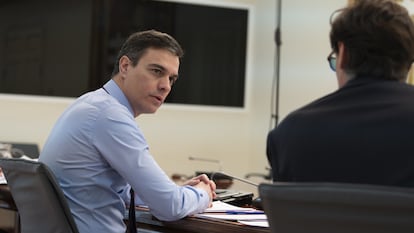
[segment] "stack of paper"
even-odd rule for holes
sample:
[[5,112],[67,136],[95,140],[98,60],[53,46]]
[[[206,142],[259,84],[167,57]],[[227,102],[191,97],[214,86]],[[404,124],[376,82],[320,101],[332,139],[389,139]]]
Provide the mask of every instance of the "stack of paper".
[[7,182],[3,173],[1,170],[1,167],[0,170],[0,184],[7,184]]
[[268,223],[267,218],[264,212],[260,210],[257,210],[253,208],[247,208],[239,207],[225,203],[221,201],[214,201],[212,207],[206,209],[204,213],[198,214],[194,217],[204,218],[219,219],[224,220],[237,221],[243,224],[252,226],[269,227]]

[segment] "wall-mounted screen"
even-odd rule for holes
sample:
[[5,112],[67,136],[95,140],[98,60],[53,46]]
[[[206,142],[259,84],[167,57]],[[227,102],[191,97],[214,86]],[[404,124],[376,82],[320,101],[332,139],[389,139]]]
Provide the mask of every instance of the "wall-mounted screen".
[[132,32],[150,29],[154,29],[169,33],[177,39],[184,49],[185,53],[180,66],[180,77],[167,99],[167,103],[215,106],[244,107],[246,88],[246,64],[249,9],[199,4],[169,1],[141,0],[19,0],[0,3],[0,81],[0,92],[4,93],[75,97],[100,87],[110,78],[117,53],[122,43]]

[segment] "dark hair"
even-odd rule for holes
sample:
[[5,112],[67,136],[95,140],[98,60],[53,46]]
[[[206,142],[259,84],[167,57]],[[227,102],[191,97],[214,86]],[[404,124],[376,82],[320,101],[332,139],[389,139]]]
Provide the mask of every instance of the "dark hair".
[[140,58],[141,58],[148,48],[166,49],[181,59],[184,53],[183,50],[177,41],[171,36],[166,33],[164,33],[154,30],[148,30],[146,31],[136,32],[129,36],[122,46],[119,52],[113,69],[112,76],[116,75],[119,71],[119,61],[122,56],[127,56],[132,62],[133,66],[137,65]]
[[357,77],[365,76],[386,79],[404,80],[407,76],[408,71],[414,58],[414,25],[406,9],[397,3],[389,0],[358,0],[355,4],[343,9],[337,11],[332,14],[331,19],[332,29],[331,27],[330,38],[331,46],[336,53],[338,53],[338,42],[344,43],[346,56],[344,66],[344,71]]

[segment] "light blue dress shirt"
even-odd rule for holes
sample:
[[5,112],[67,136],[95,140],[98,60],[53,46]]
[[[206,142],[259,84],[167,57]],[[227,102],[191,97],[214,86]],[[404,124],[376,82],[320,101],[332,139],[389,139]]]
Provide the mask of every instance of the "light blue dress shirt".
[[68,201],[71,210],[79,229],[80,233],[124,233],[126,228],[123,222],[124,215],[129,198],[129,190],[132,185],[136,194],[136,198],[149,207],[152,214],[159,219],[169,221],[176,220],[195,213],[202,212],[209,205],[209,197],[206,191],[189,186],[179,186],[174,183],[159,166],[149,152],[148,145],[134,118],[132,109],[126,97],[114,81],[110,80],[102,88],[79,97],[62,115],[57,121],[49,136],[42,150],[39,160],[49,166],[56,176]]

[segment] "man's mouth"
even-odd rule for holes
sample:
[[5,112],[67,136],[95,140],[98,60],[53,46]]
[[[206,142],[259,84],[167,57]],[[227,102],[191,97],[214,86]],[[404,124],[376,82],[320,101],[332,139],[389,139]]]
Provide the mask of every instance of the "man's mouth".
[[159,102],[162,103],[164,102],[164,99],[160,96],[151,96],[154,98]]

